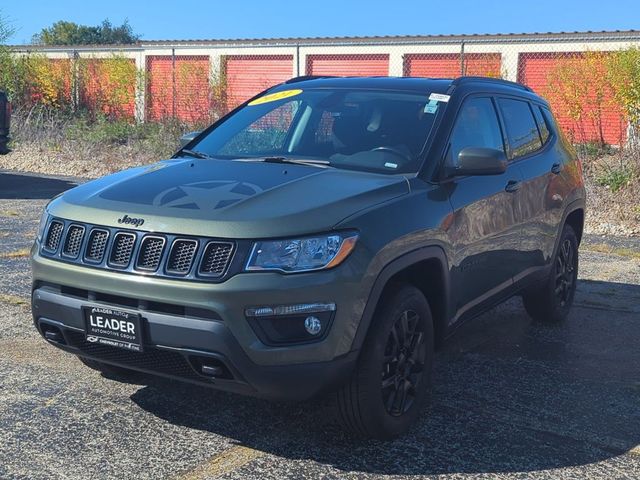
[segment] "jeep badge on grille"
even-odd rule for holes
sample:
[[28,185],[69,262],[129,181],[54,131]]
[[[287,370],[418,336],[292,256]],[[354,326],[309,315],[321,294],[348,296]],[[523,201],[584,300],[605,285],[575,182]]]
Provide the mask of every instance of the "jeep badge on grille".
[[137,218],[129,217],[126,213],[123,217],[118,219],[118,223],[121,224],[134,225],[132,226],[138,227],[142,226],[144,224],[145,220],[141,218]]

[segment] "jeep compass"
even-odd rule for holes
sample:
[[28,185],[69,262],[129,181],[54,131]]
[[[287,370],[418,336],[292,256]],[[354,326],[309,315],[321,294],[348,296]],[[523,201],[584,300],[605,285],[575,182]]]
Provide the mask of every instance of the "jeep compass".
[[300,77],[264,91],[186,141],[171,159],[121,172],[83,184],[52,200],[44,211],[32,252],[33,285],[32,303],[35,326],[47,342],[79,357],[87,366],[114,376],[141,371],[229,391],[273,399],[302,400],[321,394],[332,395],[338,420],[356,434],[380,438],[398,436],[413,425],[429,398],[434,351],[459,324],[518,294],[533,319],[558,323],[567,316],[574,297],[585,204],[581,166],[572,147],[559,130],[547,102],[522,85],[496,79],[465,77],[457,79]]

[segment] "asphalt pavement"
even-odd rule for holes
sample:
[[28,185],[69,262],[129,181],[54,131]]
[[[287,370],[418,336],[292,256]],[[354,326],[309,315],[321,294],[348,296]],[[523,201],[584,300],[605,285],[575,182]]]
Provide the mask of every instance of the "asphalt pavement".
[[[640,240],[587,237],[581,253],[580,279],[575,304],[567,323],[550,326],[533,323],[526,315],[519,299],[514,299],[460,328],[437,355],[432,405],[408,435],[390,442],[352,439],[331,422],[327,398],[303,403],[273,403],[141,375],[124,384],[84,367],[77,359],[46,344],[34,330],[29,309],[30,274],[27,256],[45,200],[74,185],[79,179],[43,177],[0,172],[0,427],[0,479],[193,479],[216,478],[259,479],[419,477],[458,478],[572,478],[639,479],[640,471],[640,259],[633,252],[639,252]],[[626,250],[606,254],[589,248],[607,242],[623,244]]]

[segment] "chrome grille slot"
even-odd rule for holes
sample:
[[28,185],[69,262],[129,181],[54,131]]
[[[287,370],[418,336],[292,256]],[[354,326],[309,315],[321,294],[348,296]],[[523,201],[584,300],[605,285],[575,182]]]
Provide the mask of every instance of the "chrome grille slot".
[[176,239],[173,244],[170,251],[166,269],[167,272],[176,274],[185,275],[190,271],[193,260],[197,250],[198,244],[197,240],[183,239]]
[[136,238],[135,234],[123,232],[119,232],[115,235],[109,259],[109,264],[116,267],[125,268],[129,265],[135,244]]
[[79,254],[81,249],[82,243],[84,237],[85,227],[83,226],[73,224],[68,228],[62,250],[62,255],[67,256],[73,258],[77,258]]
[[109,233],[107,230],[98,229],[94,229],[90,232],[85,253],[85,259],[89,261],[98,263],[102,262],[105,254]]
[[205,249],[199,270],[200,275],[215,277],[219,277],[223,275],[230,260],[233,249],[233,244],[225,242],[221,242],[211,241],[206,245]]
[[55,220],[50,223],[44,246],[45,249],[50,252],[54,252],[57,251],[61,241],[64,228],[64,224],[61,222]]
[[150,236],[145,236],[142,240],[136,263],[136,269],[148,271],[152,272],[158,270],[164,249],[165,241],[164,237]]

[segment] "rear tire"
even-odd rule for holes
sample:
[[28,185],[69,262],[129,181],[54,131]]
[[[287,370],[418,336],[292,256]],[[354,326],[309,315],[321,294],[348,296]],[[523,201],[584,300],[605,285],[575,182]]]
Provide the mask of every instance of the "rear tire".
[[358,361],[356,369],[350,380],[337,392],[335,405],[338,417],[346,429],[357,435],[382,439],[389,439],[405,433],[417,420],[430,396],[434,345],[433,322],[428,302],[417,288],[407,285],[400,286],[384,297],[374,317]]
[[574,299],[577,282],[578,266],[578,244],[576,235],[571,225],[564,225],[557,251],[553,260],[553,266],[548,279],[538,286],[527,291],[522,295],[524,307],[531,318],[537,321],[551,323],[557,323],[565,320],[569,313]]
[[103,363],[95,360],[80,356],[77,358],[86,366],[101,373],[108,378],[117,379],[129,379],[135,376],[137,372],[132,370]]

